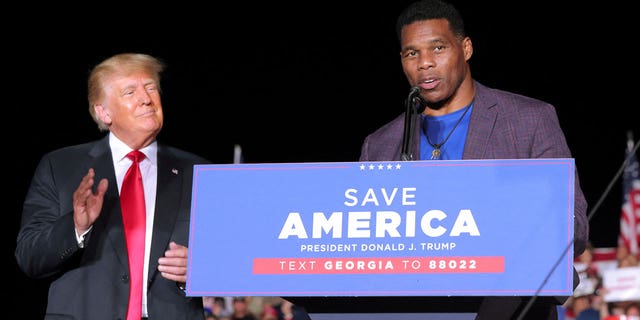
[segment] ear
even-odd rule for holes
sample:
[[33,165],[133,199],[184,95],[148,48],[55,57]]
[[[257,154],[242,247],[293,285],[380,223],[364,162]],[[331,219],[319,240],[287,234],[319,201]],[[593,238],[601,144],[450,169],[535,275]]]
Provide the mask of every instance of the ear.
[[93,106],[95,112],[98,117],[104,124],[108,126],[111,124],[112,120],[110,114],[110,113],[104,106],[100,104],[97,104]]
[[462,44],[465,57],[465,60],[468,61],[471,57],[473,53],[473,47],[471,39],[468,36],[464,38]]

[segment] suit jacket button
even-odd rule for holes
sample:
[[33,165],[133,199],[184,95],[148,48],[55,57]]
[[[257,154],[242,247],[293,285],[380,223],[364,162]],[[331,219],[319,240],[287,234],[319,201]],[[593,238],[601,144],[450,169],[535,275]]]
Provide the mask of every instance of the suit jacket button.
[[129,278],[128,274],[124,274],[123,276],[122,274],[121,280],[123,283],[127,283],[129,282]]

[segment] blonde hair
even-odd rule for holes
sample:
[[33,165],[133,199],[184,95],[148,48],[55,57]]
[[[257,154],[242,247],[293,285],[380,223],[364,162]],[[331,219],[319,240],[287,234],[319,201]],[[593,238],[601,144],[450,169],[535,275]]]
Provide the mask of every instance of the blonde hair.
[[107,131],[108,127],[98,116],[94,109],[94,105],[99,104],[104,97],[105,88],[109,80],[114,76],[125,76],[138,71],[144,71],[153,77],[160,91],[160,84],[161,74],[165,68],[164,62],[157,58],[146,54],[134,53],[122,53],[110,57],[95,66],[90,72],[88,80],[88,93],[89,113],[98,126],[101,131]]

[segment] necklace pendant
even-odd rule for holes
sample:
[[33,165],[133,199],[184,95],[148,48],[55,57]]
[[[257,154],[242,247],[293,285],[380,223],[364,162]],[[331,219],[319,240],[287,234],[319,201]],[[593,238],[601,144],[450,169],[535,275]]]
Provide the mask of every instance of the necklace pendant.
[[435,148],[432,152],[432,156],[431,158],[432,160],[436,160],[439,159],[440,155],[440,150],[439,148]]

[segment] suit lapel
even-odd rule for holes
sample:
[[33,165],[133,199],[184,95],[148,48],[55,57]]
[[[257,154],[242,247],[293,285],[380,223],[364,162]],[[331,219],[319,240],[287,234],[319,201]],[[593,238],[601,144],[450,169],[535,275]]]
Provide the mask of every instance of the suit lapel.
[[158,272],[158,258],[164,256],[164,252],[167,248],[173,232],[175,223],[180,207],[184,174],[183,168],[179,166],[178,161],[161,146],[159,144],[158,149],[158,164],[157,189],[152,242],[149,263],[149,281],[152,281]]
[[495,100],[481,84],[475,83],[477,90],[476,96],[469,124],[469,131],[467,135],[463,155],[463,159],[482,159],[487,157],[487,150],[489,142],[497,117],[497,108],[493,108],[497,103]]
[[95,144],[94,148],[90,151],[90,155],[93,160],[92,166],[96,173],[95,181],[96,185],[102,178],[107,178],[109,183],[107,190],[104,197],[103,206],[100,216],[94,225],[94,234],[106,234],[114,249],[115,253],[123,268],[128,269],[128,260],[120,204],[120,200],[113,161],[108,142],[108,136]]

